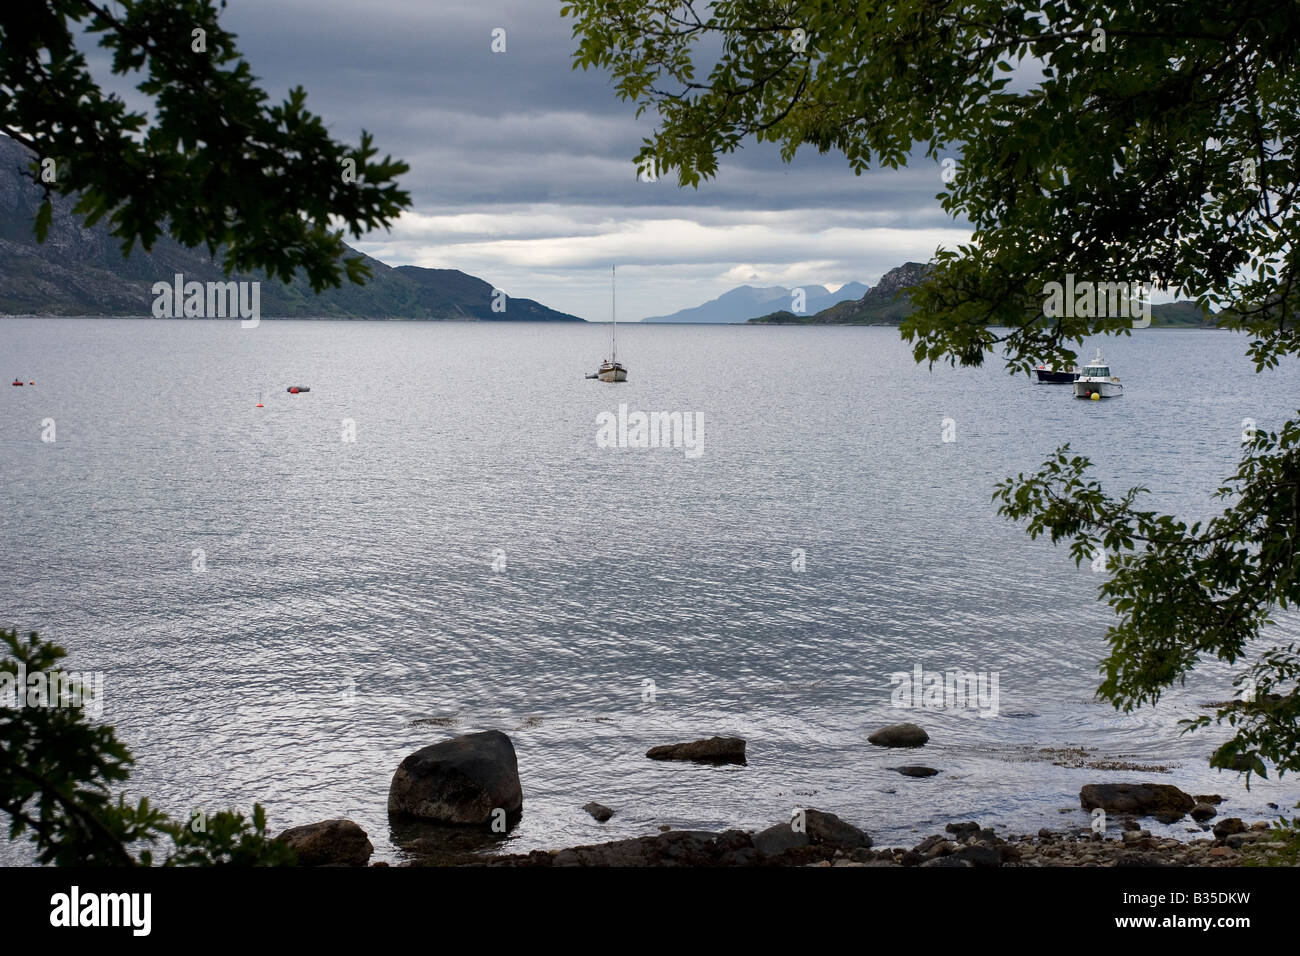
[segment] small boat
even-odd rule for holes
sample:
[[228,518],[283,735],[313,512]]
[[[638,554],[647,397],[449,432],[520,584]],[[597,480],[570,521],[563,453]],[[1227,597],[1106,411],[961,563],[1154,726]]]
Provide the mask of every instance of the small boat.
[[589,378],[596,378],[603,382],[627,382],[627,369],[616,359],[616,319],[614,281],[615,275],[615,267],[611,266],[611,357],[603,362],[595,374],[585,376]]
[[1077,398],[1096,400],[1103,398],[1122,397],[1123,389],[1118,377],[1113,377],[1109,367],[1102,359],[1101,349],[1099,347],[1091,363],[1082,367],[1074,382],[1074,393]]
[[305,393],[310,392],[310,388],[303,386],[291,386],[287,388],[288,393],[293,394]]
[[1078,374],[1078,369],[1060,370],[1050,366],[1039,364],[1035,369],[1039,383],[1060,384],[1068,384],[1073,383]]
[[16,378],[11,384],[12,386],[17,387],[21,387],[25,384],[22,381]]
[[623,365],[612,359],[602,363],[596,375],[599,380],[605,382],[627,382],[627,370]]

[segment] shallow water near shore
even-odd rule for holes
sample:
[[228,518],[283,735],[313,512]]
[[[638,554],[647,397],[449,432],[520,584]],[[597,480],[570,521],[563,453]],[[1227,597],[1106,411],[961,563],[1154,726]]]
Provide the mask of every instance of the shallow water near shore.
[[[1225,731],[1180,736],[1178,721],[1232,695],[1233,669],[1209,664],[1155,706],[1124,715],[1092,699],[1110,611],[1095,600],[1100,575],[995,514],[994,483],[1035,467],[1063,442],[1090,458],[1108,491],[1146,484],[1152,506],[1197,519],[1214,513],[1211,493],[1236,467],[1244,418],[1272,430],[1296,410],[1300,371],[1294,361],[1255,376],[1242,338],[1221,332],[1147,330],[1100,343],[1126,397],[1092,404],[1002,370],[917,366],[893,328],[619,327],[627,384],[584,380],[604,354],[606,327],[569,325],[266,321],[253,330],[225,321],[0,319],[5,372],[36,383],[0,397],[0,622],[67,646],[70,670],[104,672],[104,711],[138,759],[129,790],[179,814],[265,803],[274,829],[345,816],[366,828],[381,860],[402,860],[385,815],[388,780],[404,755],[453,734],[498,728],[514,740],[525,794],[524,818],[500,846],[511,853],[642,835],[663,824],[690,829],[764,828],[806,805],[834,812],[892,846],[967,818],[1019,832],[1087,824],[1077,793],[1089,781],[1148,780],[1226,797],[1219,815],[1266,819],[1295,805],[1300,787],[1209,771],[1204,760]],[[997,673],[999,710],[893,708],[890,675],[916,668]],[[704,415],[703,449],[598,447],[597,415],[628,409]],[[715,767],[648,761],[648,747],[717,734],[747,738],[749,766]],[[932,738],[923,750],[883,750],[865,740],[880,725],[919,722]],[[938,768],[939,776],[914,780],[891,769],[909,763]],[[580,809],[593,799],[617,811],[601,825]],[[1300,626],[1285,616],[1271,636],[1294,641]],[[0,845],[0,861],[30,860],[26,847]],[[1189,821],[1167,827],[1144,820],[1151,831],[1189,837]]]

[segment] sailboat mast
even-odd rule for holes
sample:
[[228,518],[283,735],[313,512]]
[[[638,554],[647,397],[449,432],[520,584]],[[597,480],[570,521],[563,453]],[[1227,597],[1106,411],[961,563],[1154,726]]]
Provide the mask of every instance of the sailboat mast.
[[611,268],[611,361],[616,361],[616,334],[615,281],[615,272],[616,266],[612,265]]

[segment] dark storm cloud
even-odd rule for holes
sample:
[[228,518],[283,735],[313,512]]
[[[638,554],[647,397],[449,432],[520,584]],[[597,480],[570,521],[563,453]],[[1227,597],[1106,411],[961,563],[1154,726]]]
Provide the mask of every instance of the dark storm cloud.
[[[336,137],[354,142],[363,128],[373,133],[380,151],[406,160],[412,167],[402,183],[412,193],[413,209],[392,229],[355,244],[386,261],[465,269],[519,294],[577,314],[599,316],[608,293],[600,287],[612,257],[626,266],[628,307],[634,311],[639,289],[657,293],[639,314],[663,313],[710,298],[743,281],[772,285],[787,279],[839,283],[855,279],[871,282],[906,258],[927,258],[939,242],[960,241],[967,233],[943,215],[934,197],[942,185],[937,164],[925,161],[903,172],[877,171],[854,177],[841,156],[807,153],[784,165],[774,147],[753,145],[724,158],[718,179],[691,190],[666,180],[638,183],[633,159],[654,122],[615,96],[608,74],[572,69],[572,21],[560,17],[560,0],[457,3],[428,0],[232,0],[221,18],[274,101],[296,84],[307,88],[309,108],[324,117]],[[492,30],[505,29],[506,53],[492,53]]]

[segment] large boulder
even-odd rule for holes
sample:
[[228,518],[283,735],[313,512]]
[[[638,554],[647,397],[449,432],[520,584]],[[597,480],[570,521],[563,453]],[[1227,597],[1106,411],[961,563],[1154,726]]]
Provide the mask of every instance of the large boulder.
[[831,813],[809,808],[804,811],[807,832],[813,844],[833,846],[844,849],[870,848],[872,844],[871,838],[864,832]]
[[777,856],[788,850],[809,845],[811,841],[807,831],[797,831],[788,823],[774,825],[753,835],[753,846],[761,856]]
[[929,740],[928,734],[918,725],[910,723],[903,723],[888,726],[881,729],[872,734],[868,739],[871,744],[886,747],[921,747]]
[[277,836],[277,840],[287,844],[296,852],[299,865],[306,867],[331,866],[366,866],[374,849],[364,830],[354,822],[344,819],[334,819],[286,830]]
[[1214,835],[1218,840],[1223,841],[1230,835],[1247,831],[1247,827],[1242,819],[1235,817],[1222,819],[1214,825],[1213,830]]
[[1165,822],[1171,822],[1182,817],[1196,806],[1195,800],[1175,786],[1164,784],[1135,783],[1091,784],[1083,787],[1080,794],[1081,805],[1085,811],[1099,807],[1108,812],[1129,813],[1139,816],[1153,816]]
[[798,830],[792,823],[777,824],[754,835],[753,846],[762,856],[777,856],[790,849],[807,846],[830,847],[847,851],[870,848],[872,844],[871,838],[864,832],[831,813],[811,808],[802,811],[803,817]]
[[492,730],[461,736],[423,748],[404,759],[393,776],[388,799],[388,813],[444,823],[481,826],[495,821],[497,810],[504,810],[507,820],[516,819],[522,811],[522,790],[515,751],[509,737],[499,731]]
[[746,764],[745,748],[747,743],[740,737],[715,737],[698,740],[692,742],[657,746],[647,751],[646,756],[651,759],[662,760],[687,761],[716,764]]

